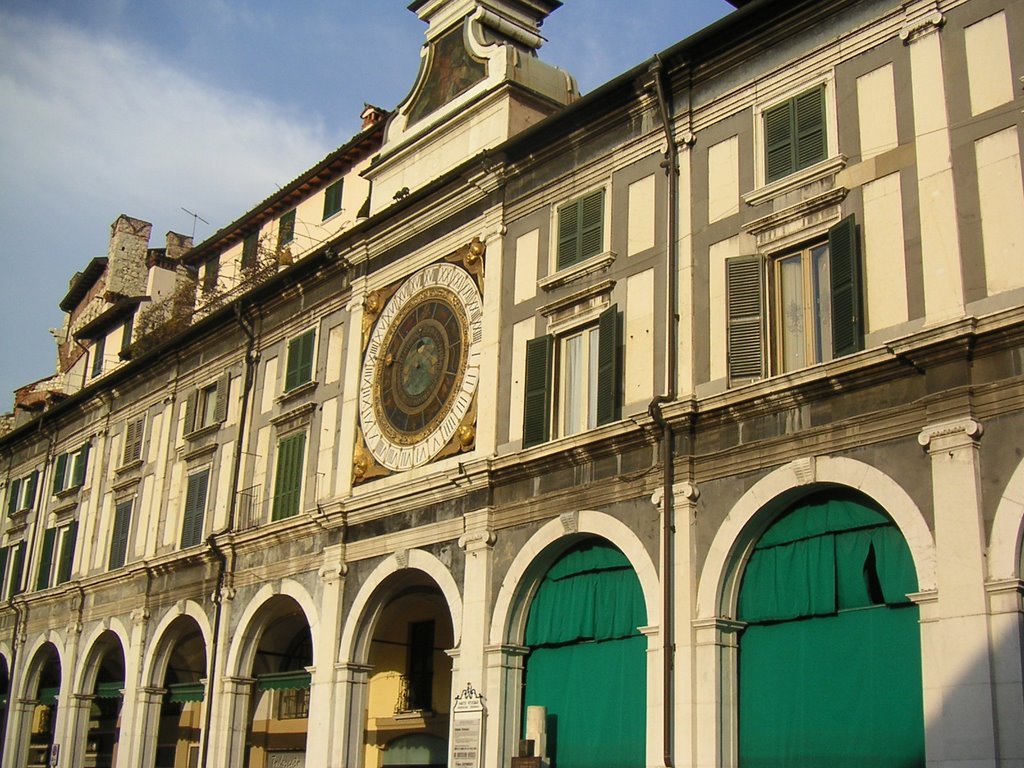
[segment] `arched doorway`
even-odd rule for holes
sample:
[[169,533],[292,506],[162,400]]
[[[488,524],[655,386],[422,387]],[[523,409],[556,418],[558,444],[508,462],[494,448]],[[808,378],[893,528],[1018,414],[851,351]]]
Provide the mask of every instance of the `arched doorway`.
[[169,649],[160,687],[165,691],[161,702],[154,768],[182,768],[198,764],[202,724],[202,709],[205,696],[206,658],[206,645],[200,628],[194,619],[188,616],[179,616],[168,626],[164,641]]
[[57,714],[57,704],[62,682],[62,672],[58,652],[52,643],[47,643],[39,649],[30,667],[31,670],[38,670],[34,690],[26,691],[26,697],[32,701],[28,707],[29,720],[28,727],[28,750],[26,764],[30,766],[50,766],[51,753],[54,742]]
[[87,713],[88,720],[83,765],[99,768],[111,768],[115,764],[120,732],[120,720],[125,682],[125,660],[120,640],[114,632],[107,631],[100,636],[90,654],[93,663],[98,665]]
[[523,643],[530,649],[525,664],[523,708],[524,722],[529,706],[546,707],[546,753],[554,768],[625,768],[645,765],[646,715],[647,640],[638,630],[648,622],[640,581],[625,554],[605,540],[594,537],[579,542],[564,552],[547,570],[530,604]]
[[454,647],[454,633],[450,611],[441,590],[427,574],[414,569],[406,569],[391,576],[382,583],[377,594],[381,603],[370,639],[367,663],[371,668],[367,689],[365,768],[376,768],[383,765],[400,765],[409,768],[433,768],[442,754],[440,765],[446,764],[450,710],[452,661],[445,651]]
[[9,666],[6,657],[0,655],[0,761],[1,763],[4,755],[4,749],[6,730],[8,719],[10,692],[10,679]]
[[756,768],[799,765],[837,768],[868,765],[884,768],[911,768],[925,765],[920,640],[917,608],[906,595],[917,591],[917,580],[908,545],[885,512],[861,493],[835,489],[808,496],[787,508],[758,539],[745,566],[738,598],[737,618],[746,624],[739,639],[739,765]]
[[250,716],[246,742],[247,767],[252,768],[280,765],[302,765],[305,758],[310,701],[311,674],[308,669],[313,663],[312,635],[306,616],[297,602],[290,597],[278,595],[272,598],[262,609],[256,620],[262,625],[250,673],[255,682],[250,702]]

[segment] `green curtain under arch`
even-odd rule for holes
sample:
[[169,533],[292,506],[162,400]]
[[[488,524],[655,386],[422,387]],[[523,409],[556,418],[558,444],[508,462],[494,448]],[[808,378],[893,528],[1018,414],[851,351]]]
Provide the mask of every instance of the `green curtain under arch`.
[[553,758],[553,768],[639,768],[645,764],[646,720],[646,640],[637,629],[646,624],[646,610],[638,578],[624,555],[605,541],[589,540],[565,553],[546,574],[530,607],[525,640],[530,649],[525,671],[524,722],[526,706],[541,705],[548,708],[548,752]]
[[924,731],[918,610],[906,596],[918,588],[910,552],[895,524],[867,499],[855,494],[831,492],[805,499],[777,520],[760,539],[746,568],[739,597],[738,618],[747,623],[739,644],[739,751],[741,768],[822,767],[916,768],[924,765]]

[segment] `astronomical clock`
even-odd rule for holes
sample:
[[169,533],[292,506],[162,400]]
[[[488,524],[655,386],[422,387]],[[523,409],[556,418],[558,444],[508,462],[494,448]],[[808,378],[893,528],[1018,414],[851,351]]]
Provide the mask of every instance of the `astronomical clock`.
[[416,468],[437,459],[471,449],[475,443],[477,385],[479,381],[483,316],[482,292],[484,244],[477,239],[444,260],[425,267],[387,288],[373,292],[366,298],[363,328],[364,354],[360,376],[359,409],[360,426],[354,458],[353,477],[356,483],[375,477]]

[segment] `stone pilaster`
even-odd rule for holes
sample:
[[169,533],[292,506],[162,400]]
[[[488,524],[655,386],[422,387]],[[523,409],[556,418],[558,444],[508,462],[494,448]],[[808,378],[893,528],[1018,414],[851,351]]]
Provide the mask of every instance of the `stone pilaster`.
[[929,764],[965,764],[969,761],[972,766],[996,766],[997,758],[991,649],[987,613],[988,609],[985,585],[985,538],[978,444],[983,432],[982,425],[969,417],[930,425],[920,432],[918,440],[931,459],[938,594],[932,622],[922,615],[922,660],[925,671],[924,697],[927,728],[926,747]]

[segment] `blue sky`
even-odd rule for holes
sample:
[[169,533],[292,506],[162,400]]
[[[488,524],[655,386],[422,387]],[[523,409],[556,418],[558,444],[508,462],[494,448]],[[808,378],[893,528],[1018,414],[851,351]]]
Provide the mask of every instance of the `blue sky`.
[[[182,208],[194,211],[211,223],[195,222],[198,243],[351,137],[359,128],[359,113],[366,102],[390,109],[403,99],[415,79],[425,27],[401,0],[1,0],[0,5],[0,223],[0,324],[0,412],[10,410],[15,388],[53,373],[57,349],[48,330],[62,326],[59,304],[74,273],[106,250],[110,224],[121,212],[153,223],[152,246],[161,246],[167,230],[191,234],[194,221]],[[733,10],[725,0],[566,0],[541,29],[547,40],[540,57],[571,72],[585,93]]]

